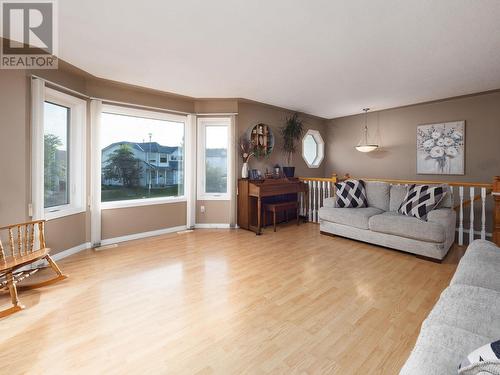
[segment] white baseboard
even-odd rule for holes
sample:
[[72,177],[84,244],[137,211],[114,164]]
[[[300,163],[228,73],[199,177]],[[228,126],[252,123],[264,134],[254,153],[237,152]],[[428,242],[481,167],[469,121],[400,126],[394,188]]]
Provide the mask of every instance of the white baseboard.
[[92,247],[90,242],[86,242],[86,243],[81,244],[66,250],[62,251],[51,256],[55,261],[65,258],[69,256],[90,248]]
[[[90,242],[87,242],[76,246],[69,249],[64,250],[58,253],[51,255],[51,258],[56,261],[60,260],[69,256],[90,248],[92,247]],[[33,263],[30,265],[21,268],[19,271],[25,271],[25,270],[48,266],[48,262],[42,259]]]
[[101,240],[101,246],[104,246],[117,243],[128,241],[161,235],[171,233],[187,230],[185,224],[184,226],[180,226],[168,228],[152,231],[145,232],[122,236],[108,239]]
[[202,223],[198,224],[195,224],[195,229],[231,229],[230,224],[222,223]]

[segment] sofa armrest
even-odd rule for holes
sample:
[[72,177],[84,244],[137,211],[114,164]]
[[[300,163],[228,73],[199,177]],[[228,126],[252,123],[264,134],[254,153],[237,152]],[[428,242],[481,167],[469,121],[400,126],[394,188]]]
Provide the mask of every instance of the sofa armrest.
[[321,207],[334,208],[336,207],[336,198],[334,197],[331,197],[323,199],[323,206]]

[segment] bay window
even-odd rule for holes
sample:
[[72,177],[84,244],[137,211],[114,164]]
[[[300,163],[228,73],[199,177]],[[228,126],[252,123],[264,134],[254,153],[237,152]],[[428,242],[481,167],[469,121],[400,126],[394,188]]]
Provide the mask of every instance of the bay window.
[[163,203],[174,201],[184,200],[184,145],[186,116],[175,115],[152,111],[135,109],[117,106],[105,105],[102,112],[100,137],[101,143],[101,200],[103,208],[108,208]]
[[204,118],[202,117],[198,119],[198,199],[203,200],[230,200],[229,185],[231,180],[229,163],[230,159],[229,139],[231,122],[230,118]]

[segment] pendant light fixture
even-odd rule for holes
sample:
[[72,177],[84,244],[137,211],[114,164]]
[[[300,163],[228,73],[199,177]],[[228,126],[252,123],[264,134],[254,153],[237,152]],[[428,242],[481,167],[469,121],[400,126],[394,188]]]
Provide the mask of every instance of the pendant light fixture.
[[360,141],[356,147],[355,147],[357,151],[365,153],[370,152],[376,150],[379,146],[376,144],[372,144],[368,143],[368,130],[367,126],[368,112],[371,108],[364,108],[363,110],[365,113],[365,123],[361,140]]

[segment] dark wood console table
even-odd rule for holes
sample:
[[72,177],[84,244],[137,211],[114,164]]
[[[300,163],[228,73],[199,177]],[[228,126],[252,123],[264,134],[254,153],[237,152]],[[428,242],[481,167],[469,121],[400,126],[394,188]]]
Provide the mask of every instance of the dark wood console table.
[[238,224],[240,228],[246,229],[254,231],[257,235],[261,234],[262,220],[262,208],[264,203],[273,203],[298,200],[299,194],[303,195],[303,200],[306,206],[306,213],[308,209],[307,185],[298,179],[290,179],[285,178],[281,179],[268,179],[260,181],[251,181],[247,179],[238,179]]

